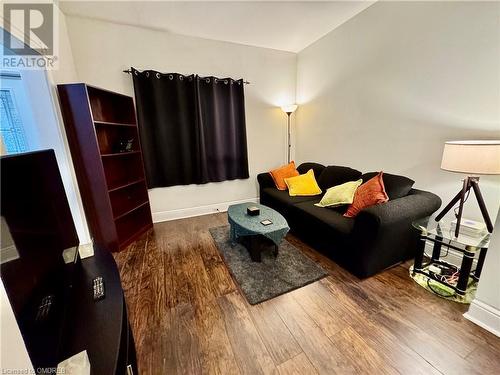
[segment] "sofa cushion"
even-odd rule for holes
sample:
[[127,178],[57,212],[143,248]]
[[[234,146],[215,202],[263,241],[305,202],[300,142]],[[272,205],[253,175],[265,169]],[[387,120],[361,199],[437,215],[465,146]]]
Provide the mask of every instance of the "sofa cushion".
[[286,190],[279,190],[275,188],[266,188],[261,191],[266,197],[264,198],[268,199],[289,205],[292,205],[298,203],[312,201],[317,201],[319,196],[301,196],[291,197]]
[[354,169],[348,167],[338,166],[328,166],[323,169],[321,174],[318,179],[318,183],[321,189],[324,191],[334,186],[342,184],[349,181],[354,181],[360,178],[362,173]]
[[[415,182],[409,178],[402,176],[398,175],[390,174],[384,172],[382,177],[384,182],[385,190],[390,200],[391,200],[407,196]],[[362,175],[363,182],[366,182],[375,176],[380,172],[370,172]]]
[[321,164],[312,162],[301,163],[297,168],[298,172],[301,174],[303,174],[307,172],[311,169],[313,169],[314,173],[316,179],[318,179],[323,170],[324,170],[325,166]]
[[314,171],[311,169],[306,173],[298,176],[284,179],[287,187],[288,187],[290,197],[291,196],[312,196],[319,195],[323,192],[319,187],[314,176]]
[[356,191],[353,202],[349,207],[344,215],[346,217],[355,217],[362,210],[373,205],[387,202],[389,198],[385,190],[383,179],[383,172],[379,172],[378,174],[360,186]]
[[290,228],[291,226],[290,220],[291,218],[291,214],[296,204],[309,201],[310,200],[315,203],[319,201],[319,196],[297,196],[293,197],[289,196],[288,191],[280,191],[275,188],[265,188],[260,191],[260,203],[274,209],[284,216],[289,223]]
[[324,195],[320,202],[314,205],[320,207],[335,207],[350,204],[353,202],[354,195],[357,188],[362,184],[362,180],[360,179],[355,181],[351,181],[329,188]]
[[[351,218],[347,218],[336,210],[327,208],[318,207],[314,205],[315,201],[305,202],[295,204],[294,209],[294,218],[300,218],[300,224],[310,227],[310,231],[315,232],[323,230],[326,228],[332,230],[337,234],[346,235],[350,234],[354,225],[354,220]],[[322,235],[326,235],[324,232]]]
[[284,179],[300,175],[296,168],[293,160],[288,164],[272,170],[269,172],[274,181],[275,185],[278,190],[286,190],[287,186]]

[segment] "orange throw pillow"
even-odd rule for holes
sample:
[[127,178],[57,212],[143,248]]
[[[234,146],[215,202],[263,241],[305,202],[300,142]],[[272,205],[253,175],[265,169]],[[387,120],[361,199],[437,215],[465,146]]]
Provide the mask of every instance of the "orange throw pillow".
[[365,208],[373,205],[387,202],[389,200],[388,196],[385,191],[384,183],[382,178],[383,172],[380,173],[363,184],[359,186],[355,193],[353,203],[349,206],[347,212],[343,215],[346,217],[355,217],[359,212]]
[[292,161],[286,165],[273,170],[269,172],[273,179],[277,189],[280,190],[286,190],[287,186],[284,180],[287,178],[294,177],[299,175],[299,173],[296,169],[294,161]]

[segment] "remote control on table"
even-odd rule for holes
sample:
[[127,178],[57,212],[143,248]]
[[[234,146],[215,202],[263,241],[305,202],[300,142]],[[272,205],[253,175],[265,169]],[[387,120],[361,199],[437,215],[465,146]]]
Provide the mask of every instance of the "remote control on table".
[[101,278],[100,276],[93,279],[93,297],[95,301],[102,300],[105,296],[104,282],[102,276]]

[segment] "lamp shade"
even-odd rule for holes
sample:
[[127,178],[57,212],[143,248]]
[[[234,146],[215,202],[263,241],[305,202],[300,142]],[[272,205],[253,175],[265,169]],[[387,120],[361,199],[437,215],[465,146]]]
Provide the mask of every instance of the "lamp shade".
[[453,172],[481,175],[481,174],[490,175],[500,174],[500,140],[471,140],[469,141],[453,141],[445,142],[441,166],[441,169]]
[[289,105],[281,106],[281,108],[284,112],[288,114],[292,113],[296,110],[298,106],[295,104],[291,104]]

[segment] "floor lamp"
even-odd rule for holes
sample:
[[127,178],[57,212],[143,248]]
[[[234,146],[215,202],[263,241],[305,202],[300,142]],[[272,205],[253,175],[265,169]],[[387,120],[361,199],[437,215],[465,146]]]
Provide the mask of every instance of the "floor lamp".
[[290,126],[291,128],[290,120],[291,114],[296,110],[298,106],[296,104],[292,104],[290,105],[282,106],[281,108],[283,112],[287,113],[287,131],[288,149],[288,153],[287,162],[290,163],[291,159],[291,133]]
[[478,175],[496,175],[500,174],[500,140],[493,140],[491,141],[456,141],[446,142],[444,148],[441,169],[453,172],[463,173],[467,175],[463,181],[462,188],[444,209],[436,216],[435,220],[440,221],[444,216],[448,212],[459,202],[458,213],[456,213],[457,224],[455,230],[455,237],[458,237],[463,210],[464,203],[472,189],[475,195],[484,220],[489,233],[493,232],[493,225],[484,202],[479,186],[479,179]]

